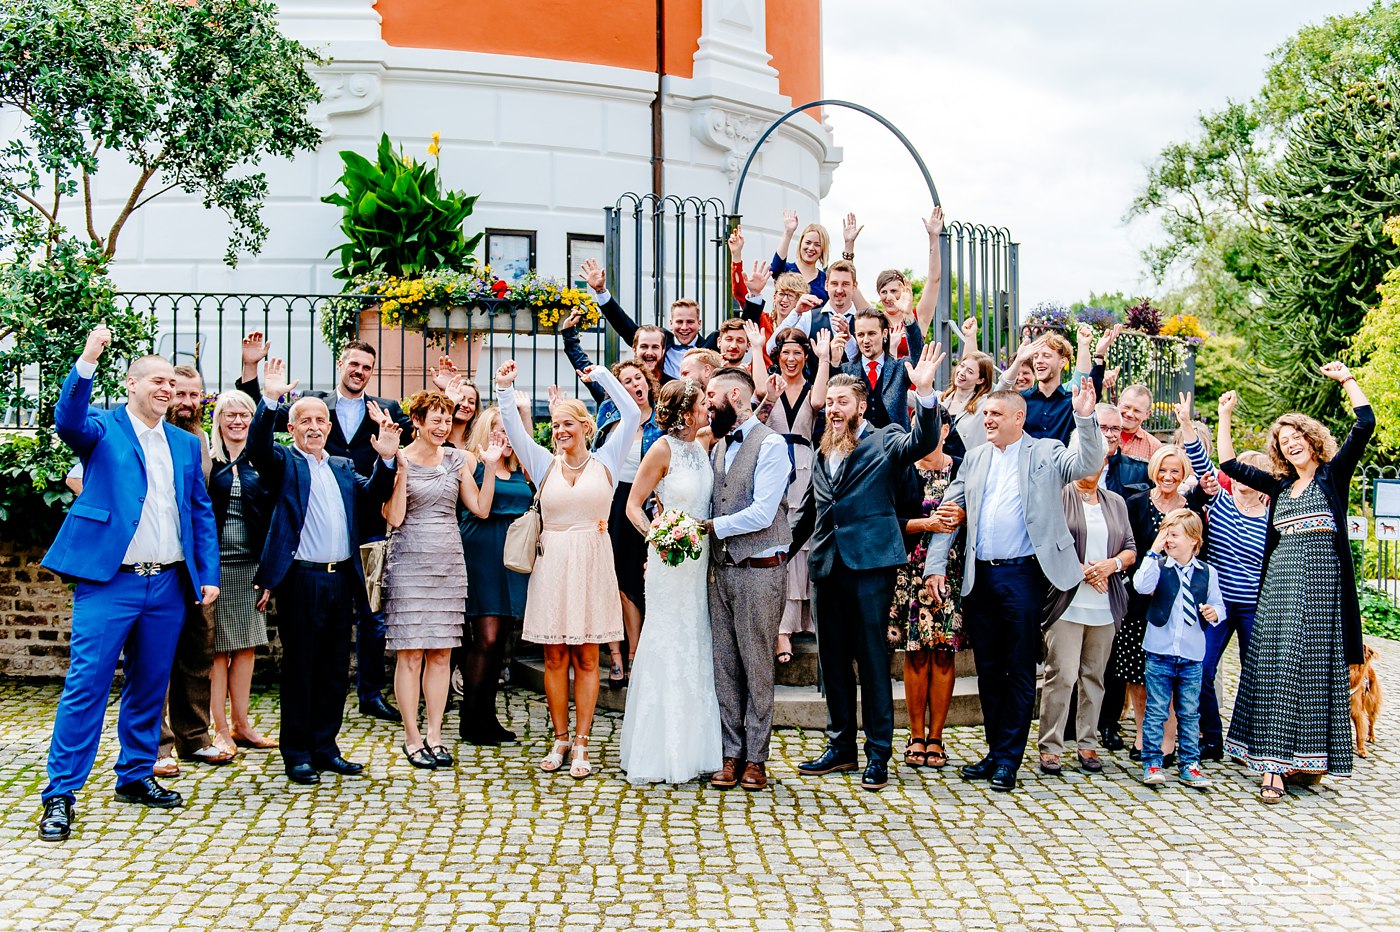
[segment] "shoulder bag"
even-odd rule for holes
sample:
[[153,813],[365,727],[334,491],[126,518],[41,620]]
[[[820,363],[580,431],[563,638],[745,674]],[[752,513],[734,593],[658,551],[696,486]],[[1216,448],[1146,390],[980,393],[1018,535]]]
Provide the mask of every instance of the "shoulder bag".
[[542,517],[540,511],[540,499],[543,487],[553,469],[552,461],[536,489],[533,501],[527,511],[509,525],[505,538],[503,552],[503,564],[506,569],[523,574],[531,573],[540,549],[539,539],[542,527]]

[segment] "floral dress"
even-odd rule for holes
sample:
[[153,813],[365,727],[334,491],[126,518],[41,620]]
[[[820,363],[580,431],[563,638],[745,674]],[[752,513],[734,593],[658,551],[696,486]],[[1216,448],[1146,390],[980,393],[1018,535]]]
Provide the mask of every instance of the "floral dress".
[[[898,569],[894,597],[891,604],[888,638],[892,647],[910,652],[925,650],[962,651],[966,646],[961,608],[961,592],[963,571],[962,530],[949,551],[947,569],[947,596],[941,606],[933,606],[924,587],[923,567],[932,533],[928,532],[917,535],[907,563]],[[931,516],[941,503],[944,492],[951,481],[954,464],[950,463],[945,469],[931,471],[915,470],[917,484],[910,482],[900,509],[901,520]]]

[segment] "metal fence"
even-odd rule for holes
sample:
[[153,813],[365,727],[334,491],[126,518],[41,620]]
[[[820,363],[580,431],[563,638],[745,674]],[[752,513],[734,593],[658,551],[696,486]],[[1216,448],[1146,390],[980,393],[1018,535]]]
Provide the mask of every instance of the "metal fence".
[[1013,241],[1009,230],[953,221],[948,223],[941,238],[943,272],[940,297],[933,328],[934,338],[946,348],[952,347],[952,334],[970,315],[978,318],[980,347],[1002,365],[1020,344],[1019,244]]
[[1359,467],[1353,482],[1359,493],[1361,512],[1372,521],[1364,548],[1362,577],[1367,583],[1372,582],[1393,599],[1400,600],[1400,540],[1395,539],[1400,533],[1400,517],[1392,516],[1400,510],[1389,494],[1376,493],[1400,492],[1400,469],[1395,466],[1370,464]]

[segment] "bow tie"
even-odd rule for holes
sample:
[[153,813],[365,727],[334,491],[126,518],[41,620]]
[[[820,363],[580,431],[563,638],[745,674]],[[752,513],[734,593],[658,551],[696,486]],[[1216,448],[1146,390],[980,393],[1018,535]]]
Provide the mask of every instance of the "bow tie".
[[741,444],[744,438],[743,432],[736,430],[725,435],[724,440],[730,444]]

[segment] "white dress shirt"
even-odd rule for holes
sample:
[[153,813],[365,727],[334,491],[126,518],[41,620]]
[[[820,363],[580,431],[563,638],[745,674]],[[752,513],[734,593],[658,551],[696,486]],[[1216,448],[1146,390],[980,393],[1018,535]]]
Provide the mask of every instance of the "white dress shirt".
[[[1218,584],[1218,575],[1195,557],[1188,564],[1181,564],[1171,557],[1149,554],[1133,576],[1134,590],[1144,595],[1155,594],[1163,573],[1176,572],[1179,578],[1179,587],[1166,626],[1147,625],[1142,646],[1145,652],[1197,662],[1204,662],[1206,643],[1203,624],[1219,624],[1226,619],[1226,608]],[[1198,572],[1209,572],[1206,603],[1216,609],[1217,621],[1208,623],[1200,616],[1199,607],[1193,604],[1190,586],[1193,575]]]
[[139,524],[121,562],[128,564],[142,562],[173,563],[184,559],[180,536],[179,512],[175,497],[175,481],[173,461],[163,421],[150,428],[137,417],[131,416],[130,421],[142,451],[145,463],[146,487]]
[[294,559],[318,563],[337,563],[350,558],[351,552],[347,515],[341,491],[334,474],[330,456],[322,451],[319,458],[294,446],[295,450],[306,460],[311,475],[311,489],[305,518]]
[[1025,441],[1024,436],[1002,450],[992,446],[991,457],[979,510],[975,560],[1009,559],[1033,554],[1034,550],[1026,524],[1024,507],[1021,498],[1019,471],[1022,446]]
[[367,414],[367,406],[366,397],[362,394],[356,398],[348,398],[337,391],[334,413],[341,427],[347,443],[352,440]]
[[[783,495],[787,488],[791,465],[787,454],[786,441],[775,432],[764,439],[759,452],[753,480],[753,499],[749,505],[732,514],[713,517],[712,521],[714,537],[724,539],[757,532],[772,525]],[[748,433],[759,420],[751,416],[731,430],[745,438],[744,443],[748,442]],[[726,443],[725,458],[726,474],[732,466],[742,444]],[[787,551],[786,546],[778,546],[753,554],[752,558],[765,558]]]

